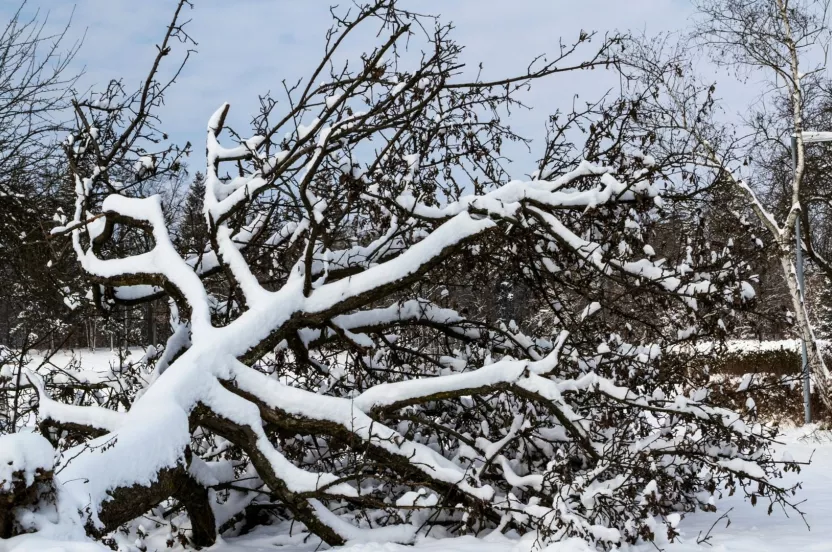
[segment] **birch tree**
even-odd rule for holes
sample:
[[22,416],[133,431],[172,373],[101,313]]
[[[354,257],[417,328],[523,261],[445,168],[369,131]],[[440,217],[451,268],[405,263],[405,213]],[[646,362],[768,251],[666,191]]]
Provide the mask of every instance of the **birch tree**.
[[[829,266],[812,244],[813,227],[806,204],[805,184],[807,144],[817,138],[817,133],[807,131],[804,124],[805,84],[813,82],[824,67],[819,60],[828,45],[829,31],[826,22],[828,2],[820,0],[704,0],[697,3],[699,18],[692,39],[711,50],[713,62],[736,71],[738,79],[765,77],[766,87],[757,98],[765,107],[756,112],[751,108],[745,125],[731,125],[719,120],[722,115],[715,84],[697,82],[689,50],[673,46],[668,40],[656,40],[648,45],[635,45],[632,59],[636,75],[651,75],[653,114],[651,121],[659,133],[671,134],[692,163],[710,170],[717,170],[743,200],[746,208],[757,220],[765,232],[759,237],[773,242],[790,299],[796,334],[807,344],[808,362],[822,399],[828,408],[832,405],[829,389],[829,373],[825,365],[799,288],[796,264],[797,253],[795,223],[801,220],[803,250],[825,270]],[[760,185],[770,177],[754,173],[755,164],[772,148],[789,154],[778,156],[782,163],[790,163],[777,172],[785,179],[777,204],[768,203],[766,190]],[[771,104],[783,99],[782,118],[773,122]]]

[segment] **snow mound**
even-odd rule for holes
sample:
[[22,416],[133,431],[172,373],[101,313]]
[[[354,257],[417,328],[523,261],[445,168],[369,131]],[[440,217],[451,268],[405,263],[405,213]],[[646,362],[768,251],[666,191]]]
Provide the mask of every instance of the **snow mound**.
[[13,474],[22,473],[27,486],[32,485],[38,471],[52,471],[54,464],[54,450],[50,443],[42,436],[32,433],[15,433],[17,434],[0,435],[0,490],[5,491],[11,490]]

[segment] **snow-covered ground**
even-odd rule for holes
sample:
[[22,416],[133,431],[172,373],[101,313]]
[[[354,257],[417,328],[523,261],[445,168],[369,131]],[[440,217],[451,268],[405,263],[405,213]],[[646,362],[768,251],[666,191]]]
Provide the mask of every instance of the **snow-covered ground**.
[[[84,348],[59,350],[49,357],[49,363],[60,368],[64,368],[74,362],[80,365],[86,370],[100,372],[105,372],[119,364],[118,352],[105,347],[94,350]],[[143,358],[145,354],[145,348],[139,347],[131,347],[125,360],[135,362]],[[31,355],[30,367],[37,367],[44,359],[44,354],[34,350]]]
[[[832,551],[832,465],[832,439],[818,441],[803,438],[808,429],[794,429],[786,432],[778,449],[787,450],[797,461],[813,460],[800,474],[788,473],[783,484],[804,483],[796,498],[805,514],[805,520],[793,512],[774,511],[770,517],[766,512],[768,505],[762,502],[754,507],[737,496],[722,498],[717,514],[699,513],[686,516],[679,525],[681,537],[677,542],[660,544],[660,548],[669,552],[713,551],[718,552]],[[541,549],[532,538],[518,539],[498,535],[484,538],[424,539],[412,547],[388,543],[365,543],[348,545],[337,550],[344,552],[527,552]],[[302,535],[290,535],[288,526],[262,528],[252,534],[219,542],[209,550],[213,552],[305,552],[321,549],[320,541],[311,539],[305,543]],[[4,541],[0,540],[0,552],[101,552],[107,549],[95,543],[67,543],[31,534]],[[118,362],[115,354],[106,348],[93,352],[87,350],[59,352],[51,361],[58,367],[65,367],[73,357],[82,359],[85,370],[94,373],[105,373]],[[572,541],[554,544],[544,549],[548,552],[592,552],[583,542]],[[147,550],[169,550],[162,539],[151,535],[147,541]],[[653,545],[641,545],[628,552],[646,552],[657,550]],[[138,349],[131,352],[130,360],[136,361],[144,357],[144,350]],[[730,509],[730,525],[720,516]],[[711,536],[705,543],[696,542],[705,535]],[[70,536],[50,535],[62,540]]]
[[[803,487],[795,498],[806,501],[799,506],[806,513],[805,521],[798,515],[775,510],[771,516],[767,516],[767,504],[760,502],[755,508],[736,495],[721,500],[718,513],[696,513],[683,519],[679,527],[682,537],[673,543],[661,545],[661,549],[671,552],[709,551],[714,552],[795,552],[832,550],[832,446],[832,442],[821,442],[802,440],[806,429],[790,430],[783,438],[781,450],[786,449],[797,460],[808,460],[811,456],[813,462],[799,474],[788,473],[785,483],[803,481]],[[537,549],[531,539],[517,541],[500,536],[495,538],[476,539],[472,537],[425,540],[413,547],[393,544],[358,544],[338,549],[343,552],[523,552]],[[275,547],[275,543],[286,541],[286,536],[278,537],[264,533],[229,540],[215,546],[212,550],[227,552],[298,552],[315,550],[315,545],[286,544]],[[544,552],[588,552],[592,550],[581,542],[574,541],[550,545]],[[712,529],[707,543],[698,544],[697,540],[706,535],[717,520],[728,508],[731,522],[726,528],[726,519],[722,518]],[[648,552],[657,550],[653,545],[640,545],[630,552]]]
[[[715,514],[701,513],[690,515],[680,523],[682,541],[665,547],[668,552],[686,552],[704,550],[716,552],[736,552],[815,551],[832,550],[832,446],[832,442],[801,439],[807,429],[790,430],[782,439],[783,443],[779,450],[786,450],[798,461],[812,459],[812,463],[798,474],[790,473],[786,475],[785,483],[803,482],[803,488],[797,492],[796,501],[804,500],[800,507],[805,513],[805,521],[798,515],[775,510],[770,517],[766,515],[767,504],[759,503],[755,508],[737,496],[724,498],[719,504],[719,512]],[[731,522],[727,528],[724,518],[711,531],[710,545],[697,545],[697,536],[706,534],[719,516],[730,508],[734,508],[729,514]]]
[[[755,507],[736,496],[723,498],[716,514],[698,513],[687,516],[680,524],[681,537],[677,542],[661,545],[661,549],[670,552],[710,551],[715,552],[795,552],[832,550],[832,441],[801,440],[807,429],[790,430],[782,439],[781,450],[787,450],[798,461],[812,459],[812,463],[799,474],[789,473],[785,483],[804,482],[795,499],[805,501],[799,506],[806,513],[805,521],[798,515],[775,510],[771,516],[766,515],[767,505],[761,502]],[[466,537],[447,539],[423,539],[413,547],[387,543],[363,543],[349,545],[336,549],[340,552],[528,552],[540,549],[531,537],[518,540],[499,536],[482,538]],[[304,542],[301,535],[290,536],[287,526],[263,528],[252,534],[219,542],[208,550],[212,552],[309,552],[322,549],[319,541]],[[94,543],[69,543],[45,540],[34,535],[28,535],[0,542],[0,552],[102,552],[107,549]],[[593,552],[581,541],[568,541],[554,544],[544,548],[544,552]],[[653,545],[641,545],[634,548],[624,548],[625,552],[645,552],[657,550]],[[151,536],[147,543],[147,551],[167,549],[162,542],[156,547]],[[729,508],[731,524],[727,526],[725,518],[719,519]],[[705,543],[696,542],[710,531],[710,539]]]

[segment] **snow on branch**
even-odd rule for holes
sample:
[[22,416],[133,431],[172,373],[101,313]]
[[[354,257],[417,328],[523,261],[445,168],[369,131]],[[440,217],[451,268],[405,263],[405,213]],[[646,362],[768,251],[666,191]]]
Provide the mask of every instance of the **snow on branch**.
[[[286,88],[287,103],[264,97],[250,133],[227,127],[228,103],[222,104],[207,123],[204,196],[205,250],[183,251],[160,197],[118,184],[115,179],[140,161],[142,183],[170,164],[144,162],[136,129],[146,128],[125,110],[123,119],[80,126],[67,160],[76,186],[76,212],[71,225],[74,251],[97,296],[135,302],[170,295],[172,334],[146,386],[119,412],[55,403],[35,377],[43,421],[56,428],[93,428],[61,453],[62,506],[84,512],[80,524],[93,535],[133,522],[170,497],[186,510],[201,544],[214,542],[217,519],[225,529],[242,522],[253,504],[300,525],[330,545],[383,538],[407,543],[437,525],[452,534],[490,530],[538,531],[545,539],[579,537],[607,549],[663,532],[672,539],[675,513],[711,508],[720,484],[789,506],[787,490],[774,483],[780,472],[768,449],[772,433],[710,403],[708,386],[691,377],[684,355],[662,358],[661,350],[687,340],[724,338],[737,311],[753,301],[749,265],[735,261],[731,247],[715,249],[703,225],[671,216],[685,199],[674,192],[673,159],[655,159],[641,150],[648,138],[637,125],[639,101],[594,105],[569,123],[592,122],[585,145],[574,147],[554,128],[533,180],[510,178],[500,149],[508,142],[524,142],[499,115],[519,103],[514,93],[540,77],[558,72],[554,66],[498,82],[467,82],[460,77],[459,52],[449,26],[403,10],[393,0],[377,0],[345,19],[335,18],[322,63],[301,85]],[[381,43],[356,61],[337,67],[343,35],[372,26]],[[662,247],[654,237],[672,219],[681,248]],[[114,246],[121,230],[146,237],[141,248],[126,250]],[[414,61],[401,53],[418,42],[426,53]],[[596,59],[607,59],[615,40],[603,43]],[[98,153],[128,144],[122,158]],[[207,504],[231,497],[215,515]],[[214,461],[230,468],[221,473],[208,467]]]

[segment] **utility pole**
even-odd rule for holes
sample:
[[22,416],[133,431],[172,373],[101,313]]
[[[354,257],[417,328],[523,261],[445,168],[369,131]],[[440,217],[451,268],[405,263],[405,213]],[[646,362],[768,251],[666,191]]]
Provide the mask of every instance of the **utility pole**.
[[[812,418],[811,413],[811,391],[810,370],[808,362],[807,346],[802,330],[801,333],[801,371],[803,378],[804,420],[805,425],[811,423]],[[804,275],[800,219],[799,215],[795,220],[796,262],[796,273],[801,306],[805,310]],[[793,134],[791,137],[791,147],[792,171],[793,177],[796,170],[797,160],[797,137]]]
[[[810,393],[811,389],[810,376],[810,368],[808,364],[807,345],[801,331],[801,351],[804,401],[804,417],[806,425],[812,422],[811,412]],[[796,269],[801,307],[805,309],[805,289],[800,217],[798,216],[795,221],[796,257]],[[832,141],[832,132],[803,132],[802,135],[804,144],[826,142]],[[797,136],[793,133],[791,140],[792,174],[796,171],[797,157]]]

